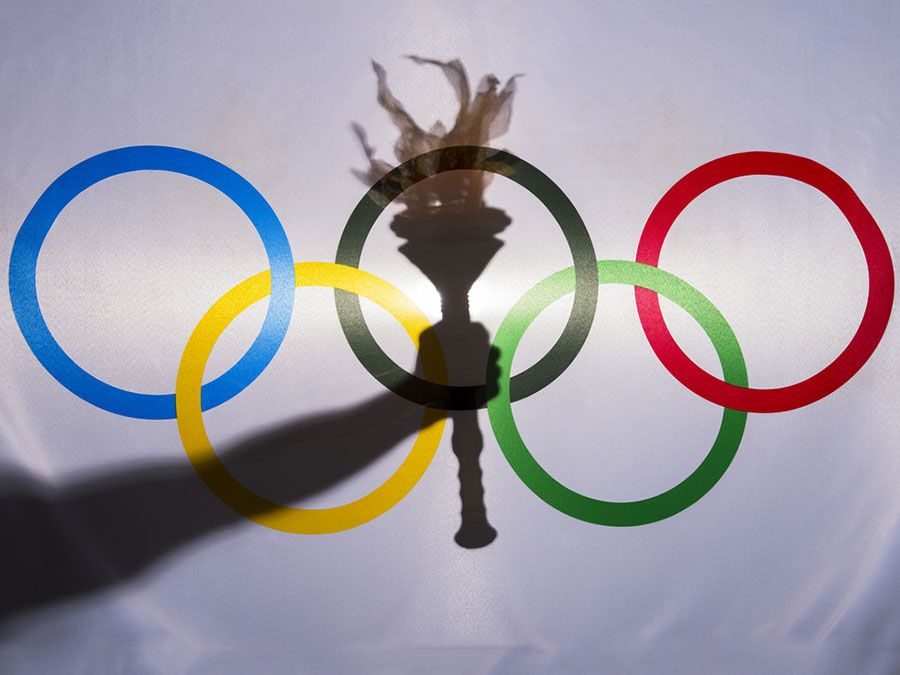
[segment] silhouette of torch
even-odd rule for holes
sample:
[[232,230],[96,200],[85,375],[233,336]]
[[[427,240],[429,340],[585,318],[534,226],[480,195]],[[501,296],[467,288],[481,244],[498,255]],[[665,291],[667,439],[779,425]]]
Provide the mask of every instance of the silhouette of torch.
[[[426,275],[441,296],[442,320],[434,327],[447,361],[450,384],[478,384],[484,379],[488,364],[490,341],[486,328],[470,319],[468,295],[471,287],[504,243],[495,236],[512,222],[502,210],[485,205],[483,195],[490,178],[489,173],[463,170],[443,173],[409,187],[397,200],[406,207],[392,220],[391,229],[406,241],[399,250]],[[378,100],[401,132],[394,151],[400,163],[431,150],[458,145],[485,145],[508,129],[517,75],[508,80],[502,90],[495,76],[486,75],[472,97],[466,71],[458,59],[446,62],[409,56],[415,63],[439,66],[455,91],[460,106],[454,125],[448,132],[439,120],[426,132],[417,125],[388,88],[384,68],[373,62],[378,81]],[[464,548],[478,548],[491,544],[497,533],[487,520],[479,457],[484,445],[475,408],[450,411],[453,422],[452,445],[460,467],[459,472],[462,522],[454,540]],[[369,170],[353,172],[369,186],[393,168],[388,163],[375,158],[375,149],[371,147],[361,126],[353,125],[370,163]]]

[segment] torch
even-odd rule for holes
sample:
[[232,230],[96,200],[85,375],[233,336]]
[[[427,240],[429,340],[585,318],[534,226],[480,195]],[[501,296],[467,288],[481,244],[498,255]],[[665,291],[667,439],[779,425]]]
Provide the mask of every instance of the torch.
[[[407,207],[393,218],[391,229],[406,242],[398,248],[432,283],[441,297],[441,319],[434,328],[447,362],[449,383],[462,385],[481,384],[488,369],[490,339],[485,327],[471,320],[469,308],[469,290],[504,243],[496,236],[512,222],[503,210],[485,205],[483,195],[490,175],[473,171],[453,171],[434,176],[407,189],[397,200]],[[419,128],[388,88],[384,68],[373,62],[378,81],[378,101],[389,113],[401,134],[394,151],[401,162],[427,151],[454,145],[483,145],[508,129],[516,76],[510,79],[502,89],[493,74],[485,77],[471,98],[466,71],[459,60],[443,62],[411,56],[413,62],[439,66],[455,90],[461,106],[453,128],[448,132],[439,121],[427,132]],[[452,448],[458,459],[462,522],[454,540],[464,548],[478,548],[491,544],[497,533],[487,520],[479,457],[484,446],[476,408],[487,401],[479,401],[448,412],[452,420]],[[353,126],[371,164],[368,171],[355,173],[369,185],[390,170],[390,165],[376,158],[361,127]]]

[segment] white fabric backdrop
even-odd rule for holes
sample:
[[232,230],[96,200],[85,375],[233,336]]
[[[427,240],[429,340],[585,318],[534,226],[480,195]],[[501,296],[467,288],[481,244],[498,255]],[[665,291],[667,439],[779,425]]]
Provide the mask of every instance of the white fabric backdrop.
[[[561,186],[583,215],[600,258],[633,258],[644,220],[665,190],[687,171],[717,156],[745,150],[777,150],[811,157],[847,179],[879,222],[896,258],[900,209],[900,10],[895,3],[490,3],[59,3],[3,2],[0,48],[0,129],[0,258],[5,276],[14,236],[35,200],[59,173],[99,151],[135,144],[175,145],[204,153],[234,168],[256,186],[280,216],[297,260],[332,260],[345,220],[364,190],[348,169],[366,165],[348,124],[358,120],[385,157],[396,135],[376,101],[372,57],[385,65],[393,89],[423,124],[455,113],[453,94],[437,71],[401,59],[403,53],[464,60],[471,76],[522,74],[510,131],[496,143],[538,166]],[[874,356],[848,384],[821,402],[793,412],[750,416],[738,457],[717,486],[699,503],[671,519],[639,528],[598,528],[557,513],[528,491],[504,461],[483,414],[486,504],[499,538],[488,548],[468,552],[452,543],[459,511],[457,465],[446,435],[433,465],[413,493],[380,519],[345,533],[313,537],[283,534],[243,521],[182,546],[124,584],[19,615],[0,628],[0,670],[6,673],[91,672],[665,672],[892,673],[900,669],[900,429],[896,413],[900,340],[894,319]],[[76,198],[52,228],[40,257],[37,286],[47,322],[62,345],[86,370],[116,385],[148,392],[171,392],[184,343],[200,316],[230,286],[265,267],[264,251],[241,213],[213,189],[181,176],[145,172],[110,179]],[[713,189],[687,208],[666,243],[660,264],[704,292],[731,322],[744,350],[752,386],[777,386],[800,380],[825,366],[847,343],[862,316],[867,286],[863,253],[836,207],[810,187],[776,178],[746,178]],[[639,328],[630,288],[602,288],[595,327],[576,363],[550,387],[513,406],[524,438],[553,474],[573,488],[607,499],[636,499],[672,486],[699,464],[715,434],[722,410],[683,389],[656,360]],[[187,464],[174,421],[140,421],[108,414],[76,398],[51,378],[28,350],[4,293],[0,295],[0,463],[57,486],[158,461]],[[282,420],[351,406],[384,392],[355,359],[341,333],[329,290],[299,291],[292,329],[274,362],[247,391],[204,417],[213,442],[222,448]],[[562,236],[539,202],[516,186],[497,178],[486,197],[513,217],[501,251],[472,291],[473,313],[493,332],[516,298],[541,278],[569,264]],[[402,254],[384,216],[368,241],[362,267],[399,285],[437,320],[437,295]],[[370,467],[306,504],[331,506],[364,494],[394,470],[409,446],[407,440]],[[563,300],[533,325],[516,359],[517,371],[537,359],[558,335],[569,309]],[[259,306],[236,322],[216,349],[212,370],[222,372],[252,341],[265,309]],[[690,319],[667,307],[673,331],[690,355],[716,373],[715,355]],[[372,309],[375,334],[400,364],[415,357],[392,320]]]

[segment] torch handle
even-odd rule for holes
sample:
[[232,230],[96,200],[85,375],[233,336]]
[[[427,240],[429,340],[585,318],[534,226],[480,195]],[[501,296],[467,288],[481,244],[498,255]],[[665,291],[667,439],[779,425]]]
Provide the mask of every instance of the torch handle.
[[496,530],[488,523],[484,501],[484,492],[479,458],[483,447],[483,439],[479,426],[476,410],[453,411],[452,449],[459,462],[459,473],[462,522],[454,540],[463,548],[478,548],[489,545],[497,535]]

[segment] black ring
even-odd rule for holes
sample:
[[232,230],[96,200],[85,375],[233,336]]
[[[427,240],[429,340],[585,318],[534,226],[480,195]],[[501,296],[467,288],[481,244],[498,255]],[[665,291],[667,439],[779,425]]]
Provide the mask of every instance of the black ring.
[[[598,290],[596,259],[592,243],[582,218],[570,200],[552,180],[531,164],[505,151],[478,146],[452,146],[431,151],[410,159],[386,174],[371,187],[351,213],[339,242],[336,263],[358,268],[364,244],[377,218],[391,202],[412,185],[443,172],[457,170],[479,170],[505,176],[528,190],[544,204],[558,223],[569,245],[575,269],[576,285],[572,310],[561,336],[544,357],[511,380],[511,401],[521,400],[539,391],[558,377],[574,360],[587,338],[596,309]],[[337,290],[335,294],[336,308],[345,337],[359,361],[385,387],[410,401],[442,410],[469,410],[485,407],[488,398],[486,385],[453,386],[434,383],[414,376],[396,364],[378,345],[366,324],[357,295]]]

